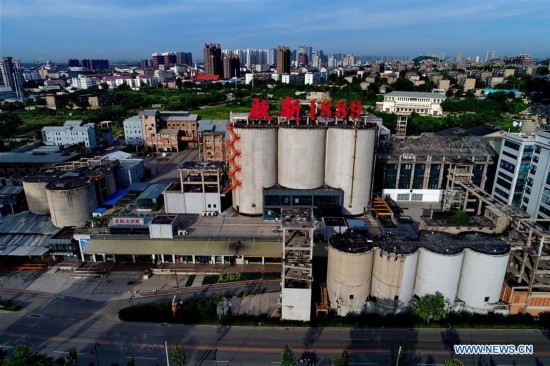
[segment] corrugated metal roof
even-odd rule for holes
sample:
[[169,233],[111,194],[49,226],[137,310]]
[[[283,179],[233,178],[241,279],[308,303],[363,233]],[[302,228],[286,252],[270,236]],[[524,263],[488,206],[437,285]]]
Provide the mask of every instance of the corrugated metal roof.
[[[84,253],[89,254],[95,253],[137,255],[164,254],[189,255],[199,255],[210,256],[225,255],[227,256],[236,254],[236,249],[234,241],[229,240],[225,241],[169,240],[102,240],[92,239],[84,249]],[[239,249],[239,254],[247,257],[282,257],[282,243],[277,241],[268,241],[264,242],[256,241],[241,241]]]
[[24,190],[25,189],[21,186],[7,186],[0,188],[0,195],[16,195],[22,193]]
[[22,163],[45,164],[51,164],[65,162],[79,156],[79,153],[74,152],[66,153],[67,154],[54,153],[43,155],[34,155],[30,153],[24,153],[8,152],[6,153],[0,153],[0,163]]
[[162,195],[163,191],[168,187],[168,184],[152,184],[146,188],[144,192],[137,197],[137,200],[154,199],[155,199]]

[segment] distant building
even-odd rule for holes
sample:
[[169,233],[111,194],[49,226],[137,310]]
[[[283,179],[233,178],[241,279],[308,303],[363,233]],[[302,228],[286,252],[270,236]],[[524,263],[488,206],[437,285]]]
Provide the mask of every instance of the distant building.
[[464,81],[464,91],[475,90],[476,86],[476,79],[474,78],[466,78]]
[[166,65],[170,66],[178,64],[177,63],[177,57],[176,53],[172,52],[165,52],[161,53],[153,53],[152,56],[152,64],[153,68],[157,69],[161,65]]
[[129,146],[144,146],[144,140],[142,126],[140,116],[137,115],[129,118],[123,121],[123,126],[125,138],[125,144]]
[[223,78],[225,79],[229,79],[233,77],[239,78],[240,74],[240,62],[239,57],[233,54],[223,54]]
[[445,95],[437,93],[415,92],[395,91],[385,95],[382,104],[382,110],[387,113],[394,113],[398,114],[409,115],[414,112],[421,115],[425,115],[438,116],[442,115],[442,110],[441,103],[446,99]]
[[223,78],[223,69],[222,56],[221,51],[220,44],[205,44],[204,49],[204,59],[205,73],[208,75],[217,75],[221,78]]
[[181,66],[185,65],[190,66],[193,64],[192,53],[190,52],[176,52],[176,64]]
[[24,79],[19,61],[15,61],[10,57],[3,57],[0,61],[0,87],[6,91],[8,91],[7,88],[9,88],[20,98],[22,97],[22,93],[24,84]]
[[289,74],[290,72],[291,56],[289,47],[285,46],[278,46],[277,51],[277,74]]
[[90,152],[97,147],[96,133],[95,128],[93,123],[87,123],[81,120],[70,120],[65,122],[63,126],[47,126],[42,128],[42,140],[47,145],[60,145],[58,146],[74,145],[82,143],[85,147],[86,152]]
[[75,88],[81,90],[89,89],[90,88],[99,84],[97,78],[90,77],[83,75],[78,75],[78,77],[74,77],[71,79],[72,81],[71,85]]
[[[158,150],[161,145],[165,147],[168,146],[163,143],[159,146],[160,140],[159,132],[164,129],[173,130],[182,130],[177,135],[179,140],[184,144],[171,146],[179,150],[183,148],[198,148],[198,122],[201,118],[196,114],[191,114],[187,111],[171,111],[145,110],[139,113],[139,118],[141,122],[141,129],[143,136],[144,146],[151,150]],[[174,134],[169,138],[165,133],[164,139],[173,139]]]

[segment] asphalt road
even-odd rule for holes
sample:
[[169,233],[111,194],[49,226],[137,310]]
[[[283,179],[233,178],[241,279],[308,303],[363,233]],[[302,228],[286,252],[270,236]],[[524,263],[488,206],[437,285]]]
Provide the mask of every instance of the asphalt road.
[[166,365],[164,341],[171,347],[177,344],[184,346],[189,353],[191,365],[278,365],[283,344],[290,344],[298,358],[305,353],[319,365],[331,365],[331,359],[346,348],[351,354],[351,365],[389,365],[390,346],[401,344],[410,365],[438,365],[451,358],[449,344],[533,344],[535,354],[531,356],[493,356],[492,360],[487,356],[458,356],[467,365],[479,366],[490,365],[550,365],[550,335],[538,331],[500,330],[381,329],[319,328],[276,328],[260,326],[250,327],[193,326],[139,323],[121,323],[115,319],[116,309],[128,305],[123,302],[98,302],[66,297],[44,298],[21,294],[18,301],[29,302],[26,311],[15,313],[0,313],[0,347],[9,351],[19,344],[26,344],[36,351],[46,353],[53,357],[62,356],[69,348],[76,347],[79,353],[79,364],[86,365],[92,362],[107,366],[116,361],[123,366],[130,358],[135,358],[137,365]]

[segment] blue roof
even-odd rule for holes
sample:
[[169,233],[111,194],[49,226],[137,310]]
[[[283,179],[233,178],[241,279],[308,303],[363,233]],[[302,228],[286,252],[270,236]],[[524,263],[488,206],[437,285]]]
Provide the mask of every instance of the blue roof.
[[364,219],[351,219],[347,218],[346,221],[349,228],[352,229],[368,228],[368,226]]
[[129,188],[124,188],[118,190],[108,197],[103,203],[105,205],[109,206],[113,206],[125,195],[129,192]]
[[161,196],[164,191],[168,186],[168,184],[151,184],[145,191],[141,193],[141,195],[137,197],[138,202],[140,200],[151,199],[153,200]]
[[131,191],[138,191],[142,192],[142,191],[146,190],[149,185],[149,183],[145,182],[136,182],[134,183],[133,183],[127,188]]
[[94,210],[92,214],[103,214],[107,209],[103,207],[101,207],[97,208],[96,210]]

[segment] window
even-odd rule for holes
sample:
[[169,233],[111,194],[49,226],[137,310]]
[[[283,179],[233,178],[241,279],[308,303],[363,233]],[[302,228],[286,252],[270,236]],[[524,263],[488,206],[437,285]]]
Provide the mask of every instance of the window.
[[397,194],[397,200],[400,201],[409,201],[410,199],[410,194]]
[[423,199],[423,194],[417,194],[413,193],[411,196],[411,201],[422,201]]
[[490,298],[491,297],[485,297],[484,302],[488,302]]
[[349,300],[353,300],[354,299],[354,295],[352,294],[349,295]]

